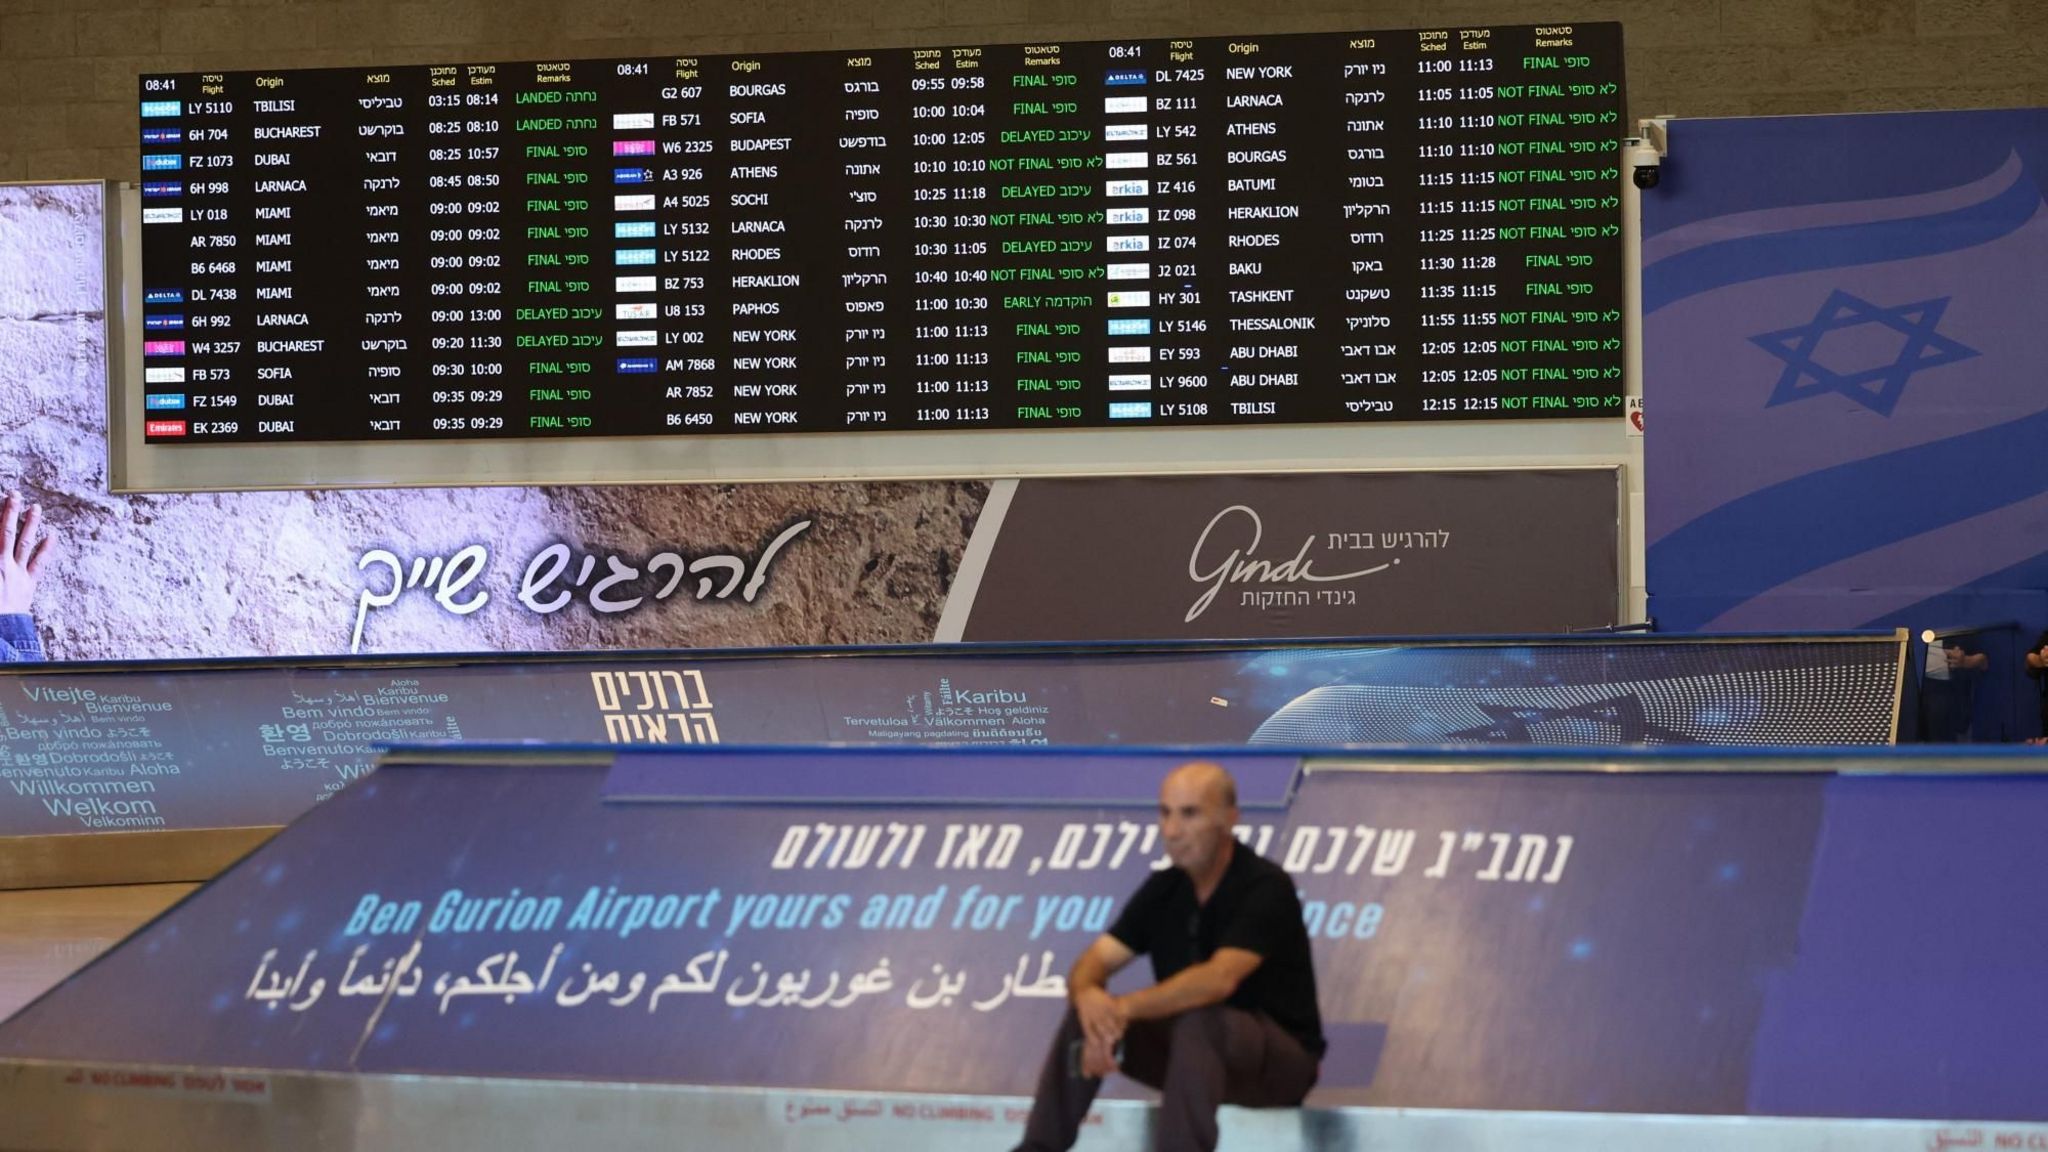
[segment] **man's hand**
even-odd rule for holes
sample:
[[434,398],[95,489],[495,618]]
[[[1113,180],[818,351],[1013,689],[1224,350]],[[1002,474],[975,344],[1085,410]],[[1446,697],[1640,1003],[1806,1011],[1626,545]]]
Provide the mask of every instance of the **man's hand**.
[[1121,1039],[1129,1017],[1119,1002],[1107,992],[1105,986],[1109,977],[1131,962],[1135,953],[1112,935],[1104,934],[1096,939],[1076,960],[1068,976],[1069,999],[1089,1043],[1111,1048]]
[[1122,1039],[1128,1019],[1119,1001],[1099,986],[1079,989],[1073,997],[1073,1005],[1090,1049],[1100,1048],[1106,1053]]
[[1083,1077],[1094,1079],[1104,1078],[1117,1070],[1113,1045],[1101,1045],[1091,1040],[1084,1043],[1081,1057],[1080,1070]]
[[39,573],[50,552],[53,538],[39,532],[40,506],[29,504],[24,516],[19,493],[9,493],[0,503],[0,614],[28,613],[30,609]]

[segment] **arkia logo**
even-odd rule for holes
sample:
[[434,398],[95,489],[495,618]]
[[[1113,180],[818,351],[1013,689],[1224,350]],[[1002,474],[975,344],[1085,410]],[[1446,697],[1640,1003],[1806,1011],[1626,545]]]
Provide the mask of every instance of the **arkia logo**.
[[[1390,561],[1370,568],[1326,575],[1313,571],[1313,561],[1307,556],[1316,537],[1308,535],[1293,558],[1279,563],[1254,557],[1263,540],[1263,522],[1257,511],[1245,505],[1232,505],[1217,513],[1204,528],[1190,556],[1188,574],[1193,583],[1207,586],[1189,608],[1184,621],[1191,622],[1203,614],[1227,584],[1267,585],[1324,584],[1355,580],[1384,571],[1399,561]],[[1230,541],[1243,539],[1248,535],[1246,543],[1233,547]]]

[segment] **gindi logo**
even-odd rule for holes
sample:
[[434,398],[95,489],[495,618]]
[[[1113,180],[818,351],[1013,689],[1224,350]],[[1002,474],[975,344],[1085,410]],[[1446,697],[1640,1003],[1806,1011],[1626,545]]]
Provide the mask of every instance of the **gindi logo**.
[[1257,511],[1245,505],[1231,505],[1218,512],[1205,526],[1190,555],[1188,573],[1191,581],[1206,587],[1189,608],[1184,620],[1191,623],[1206,611],[1228,583],[1262,586],[1336,583],[1363,578],[1389,569],[1397,560],[1360,570],[1330,574],[1316,573],[1308,554],[1315,541],[1313,534],[1307,536],[1292,559],[1279,563],[1255,557],[1263,539],[1263,522]]

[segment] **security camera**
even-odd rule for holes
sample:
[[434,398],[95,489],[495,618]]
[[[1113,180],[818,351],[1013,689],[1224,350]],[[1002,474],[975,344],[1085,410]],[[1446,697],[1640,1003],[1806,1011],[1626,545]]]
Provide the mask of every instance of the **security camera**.
[[1642,135],[1625,138],[1622,142],[1623,155],[1630,169],[1633,183],[1639,189],[1647,190],[1657,187],[1661,178],[1661,164],[1667,150],[1667,133],[1665,118],[1651,118],[1641,122]]

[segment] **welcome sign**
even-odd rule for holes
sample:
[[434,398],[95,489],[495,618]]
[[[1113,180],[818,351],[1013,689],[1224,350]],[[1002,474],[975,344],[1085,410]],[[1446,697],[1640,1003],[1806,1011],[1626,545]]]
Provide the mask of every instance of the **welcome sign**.
[[[1131,799],[963,806],[942,793],[861,804],[862,767],[882,773],[973,772],[973,752],[818,753],[756,767],[763,774],[830,770],[847,788],[836,804],[606,802],[609,766],[550,761],[394,765],[337,797],[0,1029],[0,1057],[77,1063],[558,1078],[863,1091],[1025,1095],[1061,1010],[1065,969],[1162,858],[1146,798],[1167,761],[1141,754],[1095,775]],[[2048,1119],[2028,1021],[2048,1007],[2032,967],[2003,960],[2048,948],[2029,879],[2048,867],[2048,780],[2032,775],[1993,777],[1746,772],[1736,759],[1675,773],[1309,771],[1288,806],[1247,810],[1239,842],[1285,866],[1301,890],[1331,1049],[1316,1099],[1387,1107],[2035,1121]],[[694,789],[687,758],[650,769]]]

